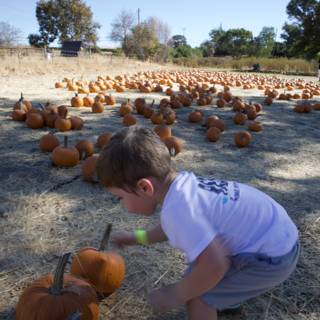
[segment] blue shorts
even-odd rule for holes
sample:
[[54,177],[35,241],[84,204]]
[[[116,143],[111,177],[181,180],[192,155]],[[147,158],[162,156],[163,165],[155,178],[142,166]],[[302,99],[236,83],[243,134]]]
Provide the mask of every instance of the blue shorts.
[[[251,253],[243,253],[230,257],[231,261],[231,265],[228,271],[222,280],[213,288],[199,297],[202,301],[216,309],[221,310],[243,302],[248,299],[258,296],[273,288],[288,278],[295,269],[298,260],[300,249],[300,245],[298,241],[288,254],[278,257],[270,257],[263,254]],[[191,264],[187,270],[188,273],[192,268]]]

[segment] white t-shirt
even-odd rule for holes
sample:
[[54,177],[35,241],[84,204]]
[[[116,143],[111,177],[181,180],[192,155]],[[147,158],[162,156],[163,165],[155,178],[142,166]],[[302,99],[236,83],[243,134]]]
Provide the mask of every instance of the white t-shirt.
[[250,186],[231,181],[225,181],[209,178],[198,177],[190,172],[180,172],[172,183],[165,197],[161,211],[161,225],[171,245],[183,251],[189,262],[193,262],[217,235],[221,242],[226,246],[232,256],[241,253],[261,253],[274,257],[284,255],[290,251],[298,238],[298,230],[283,207],[266,194]]

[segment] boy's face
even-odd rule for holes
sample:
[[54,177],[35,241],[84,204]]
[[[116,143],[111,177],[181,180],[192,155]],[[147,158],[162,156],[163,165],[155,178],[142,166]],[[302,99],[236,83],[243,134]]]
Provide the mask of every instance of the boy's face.
[[131,192],[127,192],[126,190],[120,188],[112,187],[106,188],[110,193],[119,198],[121,205],[130,212],[135,213],[146,215],[150,215],[154,213],[157,205],[157,201],[153,197],[138,189],[136,193]]

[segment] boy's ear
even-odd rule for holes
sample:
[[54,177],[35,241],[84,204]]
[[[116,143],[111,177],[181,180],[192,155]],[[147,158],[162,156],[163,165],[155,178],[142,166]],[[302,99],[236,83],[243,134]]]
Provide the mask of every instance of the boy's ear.
[[154,193],[154,188],[153,184],[150,180],[146,178],[141,178],[143,179],[138,180],[137,185],[138,190],[143,193],[149,196],[152,196]]

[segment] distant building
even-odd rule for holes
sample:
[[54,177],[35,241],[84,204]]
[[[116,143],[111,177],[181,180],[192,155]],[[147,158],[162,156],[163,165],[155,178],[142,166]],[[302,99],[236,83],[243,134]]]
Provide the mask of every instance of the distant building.
[[76,57],[79,55],[79,51],[81,51],[82,41],[66,41],[62,43],[61,54],[61,56],[70,57]]

